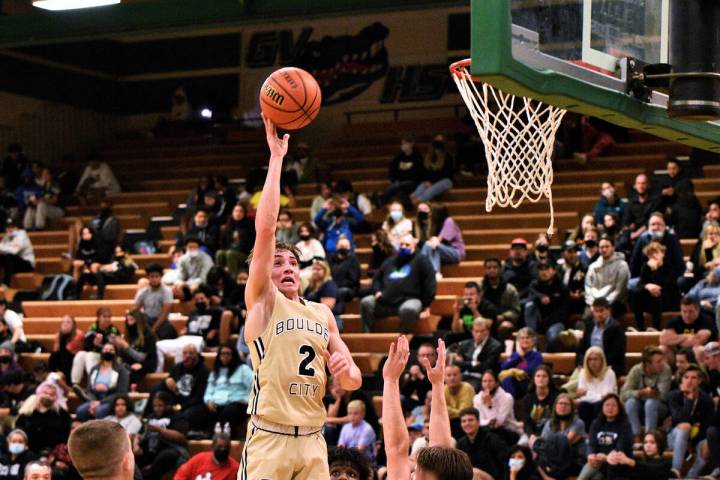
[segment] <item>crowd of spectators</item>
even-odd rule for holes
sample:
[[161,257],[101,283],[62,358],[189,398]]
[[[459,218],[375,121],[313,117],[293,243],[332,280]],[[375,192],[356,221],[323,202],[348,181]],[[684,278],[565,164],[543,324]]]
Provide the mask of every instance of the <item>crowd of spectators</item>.
[[[720,202],[712,200],[703,219],[690,177],[673,159],[660,179],[638,174],[629,200],[623,199],[616,184],[602,181],[600,200],[556,251],[542,235],[535,242],[519,237],[510,242],[506,259],[486,257],[477,281],[466,281],[450,317],[429,322],[448,347],[443,389],[454,444],[467,454],[479,478],[658,478],[707,472],[720,479],[720,414],[716,413],[720,391],[720,309]],[[98,308],[96,319],[84,333],[71,315],[62,318],[49,361],[23,373],[16,355],[32,348],[23,333],[22,318],[0,301],[0,419],[7,428],[7,455],[0,460],[12,478],[21,478],[25,463],[44,456],[58,476],[78,478],[67,456],[67,435],[82,421],[105,418],[117,421],[128,431],[144,479],[158,479],[179,467],[175,478],[196,478],[210,471],[229,478],[238,466],[228,455],[231,439],[243,439],[253,372],[242,332],[246,312],[244,291],[255,234],[253,216],[263,190],[251,174],[244,190],[238,190],[223,177],[204,176],[188,197],[181,232],[170,252],[171,268],[148,264],[135,296],[134,305],[119,326],[107,308]],[[407,333],[430,319],[444,265],[462,263],[466,254],[461,228],[438,198],[453,187],[454,159],[443,136],[437,134],[424,152],[410,136],[404,138],[388,172],[391,183],[381,193],[357,194],[348,179],[322,183],[328,170],[305,143],[298,144],[285,166],[276,240],[295,246],[299,254],[303,297],[328,305],[342,330],[346,304],[358,301],[363,332],[374,332],[381,317],[399,317],[398,331]],[[6,216],[6,234],[0,242],[0,265],[7,285],[16,273],[33,270],[35,259],[27,231],[44,229],[49,220],[63,215],[59,190],[48,170],[27,160],[15,145],[1,167],[0,204]],[[368,391],[347,392],[331,381],[325,401],[328,415],[324,435],[338,467],[383,473],[387,460],[374,402]],[[78,228],[69,268],[80,296],[87,284],[97,287],[93,293],[102,300],[106,285],[133,283],[137,266],[118,242],[120,228],[110,204],[102,201],[96,217]],[[428,443],[434,384],[425,366],[439,360],[434,344],[420,342],[398,383],[413,456]],[[93,155],[74,192],[81,202],[94,203],[120,188],[108,166]],[[614,145],[612,139],[582,118],[570,127],[593,133],[574,157],[583,164]],[[645,346],[640,363],[627,369],[627,335],[634,330],[658,331],[658,345]],[[298,183],[318,184],[309,215],[301,219],[294,210]],[[155,384],[147,401],[133,402],[134,395],[149,373],[170,370],[170,376]],[[553,370],[552,353],[573,354],[576,368],[567,376]],[[213,450],[190,459],[187,439],[213,437]],[[684,261],[680,239],[697,238],[689,263]],[[371,247],[368,270],[363,276],[357,249]],[[174,301],[192,305],[186,318],[171,313]],[[81,397],[72,417],[68,399]],[[665,312],[680,312],[665,322]],[[671,459],[664,452],[666,445],[674,451]]]

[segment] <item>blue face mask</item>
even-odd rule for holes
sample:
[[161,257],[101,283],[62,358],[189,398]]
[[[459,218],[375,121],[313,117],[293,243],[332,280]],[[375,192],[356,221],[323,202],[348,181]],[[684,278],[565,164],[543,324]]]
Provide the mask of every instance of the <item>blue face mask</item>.
[[523,459],[514,458],[510,458],[508,461],[508,466],[511,468],[521,468],[524,466],[525,460]]
[[395,210],[390,212],[390,218],[395,222],[399,222],[402,218],[402,212],[400,211]]
[[401,257],[408,257],[412,255],[413,253],[411,249],[409,248],[403,247],[398,249],[398,256]]
[[10,443],[8,446],[8,451],[13,454],[15,455],[19,455],[25,451],[25,445],[20,443]]
[[652,231],[651,230],[650,235],[653,240],[659,240],[663,238],[664,232],[660,231],[661,232]]

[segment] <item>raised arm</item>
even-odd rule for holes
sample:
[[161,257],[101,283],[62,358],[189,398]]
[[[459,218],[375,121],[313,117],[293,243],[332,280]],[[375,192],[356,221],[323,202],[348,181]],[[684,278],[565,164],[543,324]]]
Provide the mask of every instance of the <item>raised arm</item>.
[[278,138],[275,125],[267,118],[263,116],[265,126],[267,143],[270,150],[270,157],[268,171],[259,204],[256,212],[255,223],[256,236],[254,245],[252,261],[249,270],[249,277],[245,294],[248,311],[261,300],[266,300],[266,295],[272,288],[271,274],[274,257],[276,224],[280,206],[280,182],[283,158],[287,152],[289,135],[285,134],[282,139]]
[[447,405],[445,395],[445,388],[444,381],[446,358],[446,348],[443,340],[439,338],[437,350],[437,360],[435,366],[431,367],[428,358],[422,358],[421,361],[427,373],[428,378],[432,385],[432,399],[429,430],[430,442],[429,446],[434,447],[442,447],[453,448],[454,444],[452,438]]
[[387,480],[406,480],[410,478],[409,449],[409,437],[403,414],[400,397],[399,378],[403,373],[409,357],[409,345],[406,337],[400,336],[396,343],[391,344],[388,357],[383,368],[383,377],[384,378],[382,416],[383,433],[387,460]]

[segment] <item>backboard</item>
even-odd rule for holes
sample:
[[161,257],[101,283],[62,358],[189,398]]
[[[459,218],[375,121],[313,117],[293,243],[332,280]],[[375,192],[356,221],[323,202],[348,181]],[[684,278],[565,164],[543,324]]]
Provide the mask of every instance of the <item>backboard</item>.
[[616,124],[648,132],[654,135],[712,151],[720,151],[720,122],[672,120],[667,114],[668,95],[653,90],[648,99],[641,100],[628,93],[629,57],[648,64],[668,63],[670,20],[669,0],[472,0],[471,19],[471,75],[510,94],[531,98],[572,111],[597,117]]

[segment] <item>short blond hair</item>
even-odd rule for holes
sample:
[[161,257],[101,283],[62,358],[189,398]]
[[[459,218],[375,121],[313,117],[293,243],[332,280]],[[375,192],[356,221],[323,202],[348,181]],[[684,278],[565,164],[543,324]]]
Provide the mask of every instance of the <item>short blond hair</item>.
[[360,411],[363,415],[366,413],[366,408],[365,403],[361,400],[352,400],[352,401],[348,403],[347,408],[348,411],[352,409]]

